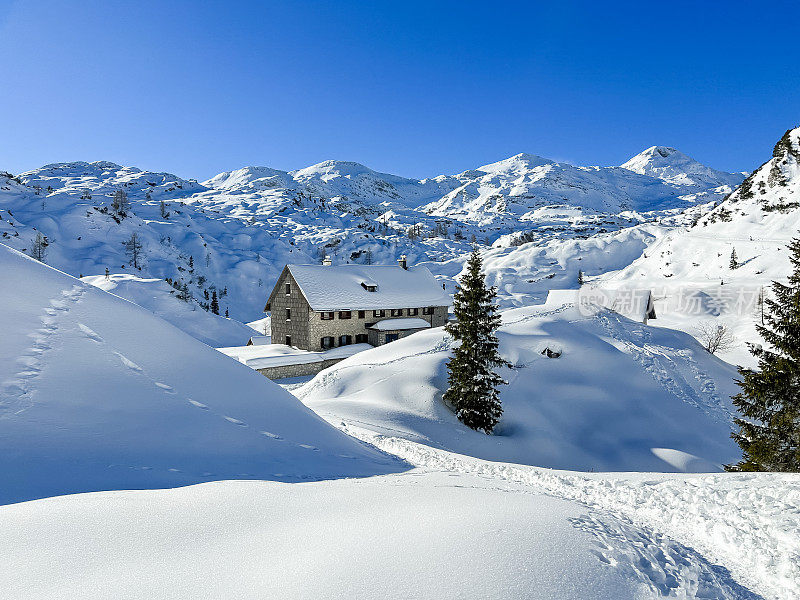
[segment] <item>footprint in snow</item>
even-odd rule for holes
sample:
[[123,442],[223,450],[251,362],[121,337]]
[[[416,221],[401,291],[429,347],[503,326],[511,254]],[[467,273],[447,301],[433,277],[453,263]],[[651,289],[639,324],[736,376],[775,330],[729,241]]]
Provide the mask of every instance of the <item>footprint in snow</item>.
[[301,447],[306,449],[315,450],[315,451],[319,449],[311,445],[303,444],[297,444]]
[[193,399],[188,399],[188,402],[194,406],[203,410],[208,410],[208,406],[204,404],[197,401],[191,400]]
[[245,427],[247,426],[246,423],[240,420],[236,419],[232,417],[225,416],[224,418],[228,421],[234,424]]
[[140,373],[144,370],[135,363],[120,353],[115,351],[114,353],[120,360],[123,364],[125,366],[136,372]]
[[164,390],[169,393],[174,393],[174,391],[172,387],[166,384],[160,382],[154,381],[154,384],[158,387]]
[[85,334],[87,338],[99,343],[103,342],[103,338],[91,329],[83,324],[78,322],[79,329]]
[[266,431],[261,431],[260,433],[270,438],[277,440],[283,439],[279,436],[270,432]]

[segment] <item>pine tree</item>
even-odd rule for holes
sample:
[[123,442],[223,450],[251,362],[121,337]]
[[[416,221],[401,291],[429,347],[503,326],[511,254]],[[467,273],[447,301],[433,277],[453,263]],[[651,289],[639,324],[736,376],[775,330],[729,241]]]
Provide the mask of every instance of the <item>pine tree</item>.
[[476,248],[467,262],[467,272],[457,287],[454,299],[454,309],[456,320],[448,323],[445,328],[458,343],[454,345],[453,357],[447,362],[449,388],[444,395],[444,401],[454,408],[457,416],[464,424],[473,429],[491,433],[502,415],[502,408],[497,387],[506,383],[493,369],[509,365],[498,353],[498,341],[494,333],[499,326],[501,319],[495,303],[496,288],[487,288],[482,271],[482,260]]
[[734,247],[731,254],[729,266],[731,270],[732,270],[736,269],[739,265],[735,249]]
[[732,399],[743,418],[734,419],[739,430],[731,435],[743,451],[743,458],[737,465],[727,466],[728,470],[753,471],[800,471],[800,237],[789,243],[793,271],[788,280],[788,286],[773,280],[772,289],[775,299],[765,298],[765,325],[756,325],[757,331],[772,349],[750,344],[750,352],[758,359],[759,371],[740,368],[741,380],[736,382],[743,390]]
[[127,213],[130,208],[130,203],[127,196],[127,191],[120,189],[114,193],[111,206],[116,215],[124,219],[127,215]]
[[44,263],[48,244],[47,238],[40,232],[38,232],[33,240],[30,255],[36,260]]
[[213,290],[212,292],[210,308],[212,313],[219,316],[219,305],[218,298],[216,290]]
[[578,284],[579,286],[583,286],[585,279],[584,280],[584,275],[582,270],[580,270],[579,269],[577,278]]
[[122,243],[125,248],[125,252],[129,259],[129,264],[138,269],[140,268],[143,245],[139,239],[138,234],[134,231],[129,239]]
[[226,307],[225,312],[225,318],[229,318],[229,312],[228,307]]
[[166,206],[165,202],[162,199],[160,202],[160,214],[163,219],[168,219],[169,217],[169,213]]

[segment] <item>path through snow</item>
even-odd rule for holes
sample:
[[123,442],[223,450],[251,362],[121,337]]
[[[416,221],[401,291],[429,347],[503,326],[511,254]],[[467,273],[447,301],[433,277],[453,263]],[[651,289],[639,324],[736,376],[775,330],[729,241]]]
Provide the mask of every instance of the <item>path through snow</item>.
[[[383,436],[342,423],[345,431],[422,468],[468,473],[529,486],[534,491],[580,502],[593,511],[591,515],[574,523],[578,527],[595,533],[598,541],[597,559],[624,569],[647,582],[660,594],[669,594],[674,580],[688,577],[697,583],[694,598],[760,598],[782,600],[800,597],[800,476],[792,474],[763,474],[680,475],[648,473],[580,474],[512,464],[490,462],[437,449],[400,438]],[[728,571],[735,581],[725,579]]]

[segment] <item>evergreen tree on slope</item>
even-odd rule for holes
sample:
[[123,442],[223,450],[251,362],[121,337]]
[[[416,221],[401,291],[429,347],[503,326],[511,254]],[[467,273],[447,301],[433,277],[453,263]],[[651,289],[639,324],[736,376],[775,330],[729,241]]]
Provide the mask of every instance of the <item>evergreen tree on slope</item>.
[[750,351],[758,359],[759,372],[740,368],[741,381],[736,382],[743,390],[732,399],[743,418],[734,419],[739,430],[731,436],[743,450],[743,460],[736,465],[728,466],[728,470],[755,471],[800,471],[800,237],[789,244],[793,269],[786,285],[773,281],[772,288],[775,299],[765,298],[764,325],[756,325],[757,330],[771,349],[750,344]]
[[454,309],[456,320],[448,323],[444,329],[458,341],[454,346],[454,353],[447,365],[449,386],[444,395],[444,401],[454,408],[458,419],[472,429],[491,433],[503,413],[497,386],[506,383],[493,369],[509,365],[498,353],[498,341],[494,333],[502,321],[495,303],[496,292],[495,288],[487,288],[482,271],[482,261],[477,248],[471,255],[467,263],[467,271],[456,290],[454,298]]

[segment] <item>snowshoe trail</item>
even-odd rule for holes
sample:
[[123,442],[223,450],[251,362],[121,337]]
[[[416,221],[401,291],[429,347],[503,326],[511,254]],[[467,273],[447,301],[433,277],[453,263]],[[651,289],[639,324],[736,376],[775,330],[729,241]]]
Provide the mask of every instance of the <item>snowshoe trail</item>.
[[79,302],[86,291],[86,285],[76,284],[70,288],[62,291],[59,296],[48,301],[49,306],[43,309],[43,314],[40,318],[41,326],[29,334],[34,344],[16,361],[22,367],[14,375],[0,385],[0,418],[22,412],[34,404],[34,394],[33,381],[39,376],[45,365],[45,356],[53,347],[59,332],[63,326],[62,320],[74,305]]
[[613,477],[582,475],[569,472],[486,461],[452,453],[403,439],[378,435],[364,429],[342,424],[341,428],[349,434],[395,455],[420,468],[451,471],[517,483],[530,487],[531,491],[579,502],[591,510],[591,515],[572,524],[592,533],[598,540],[596,555],[599,560],[615,567],[628,569],[660,595],[675,596],[670,581],[679,579],[695,592],[680,597],[750,600],[782,600],[793,597],[800,574],[800,480],[790,474],[759,474],[759,478],[746,474],[679,476],[648,473]]

